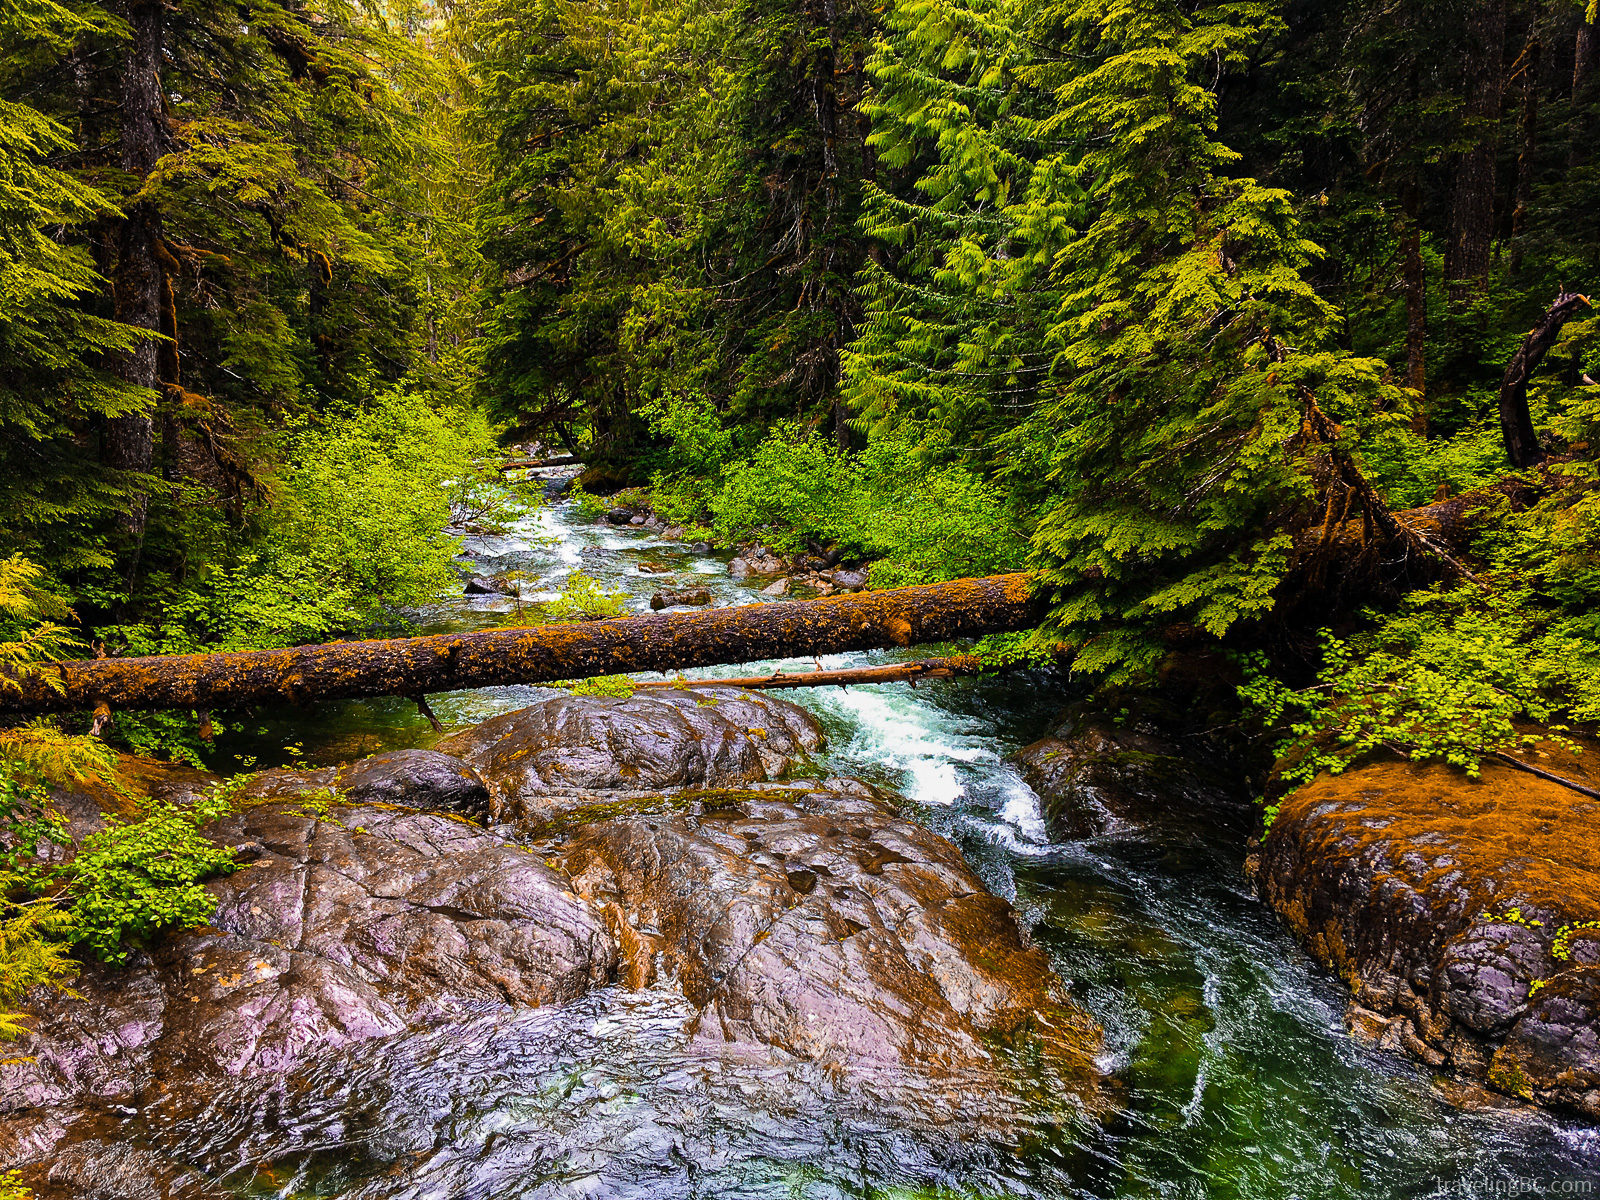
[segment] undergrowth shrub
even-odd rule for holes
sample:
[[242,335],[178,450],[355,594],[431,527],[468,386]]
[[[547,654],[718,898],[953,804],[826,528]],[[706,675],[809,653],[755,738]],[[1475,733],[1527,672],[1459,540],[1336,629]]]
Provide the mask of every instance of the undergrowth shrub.
[[941,461],[940,447],[909,426],[875,437],[860,454],[844,454],[819,434],[787,426],[776,429],[746,458],[730,465],[709,505],[718,534],[730,542],[753,536],[778,549],[794,553],[815,540],[837,543],[856,555],[873,560],[871,578],[874,586],[889,587],[1020,569],[1028,551],[1022,520],[1007,504],[1001,491],[964,465]]
[[[1600,719],[1600,661],[1591,648],[1551,628],[1547,616],[1519,594],[1489,592],[1470,586],[1413,592],[1398,612],[1383,618],[1369,613],[1370,628],[1345,639],[1324,630],[1322,666],[1314,685],[1294,689],[1269,674],[1264,656],[1252,656],[1240,696],[1268,726],[1286,733],[1279,749],[1285,783],[1306,783],[1324,770],[1335,775],[1378,750],[1416,761],[1441,760],[1477,777],[1484,757],[1516,750],[1567,731],[1561,719]],[[1529,722],[1545,727],[1539,734],[1524,731]]]
[[211,544],[211,553],[179,579],[152,574],[146,583],[144,620],[106,627],[100,633],[116,651],[129,654],[259,649],[317,641],[394,622],[395,609],[431,601],[453,589],[460,539],[451,529],[499,530],[535,497],[533,491],[502,482],[495,467],[500,457],[494,429],[473,410],[434,406],[424,394],[396,389],[302,425],[281,436],[280,464],[267,503],[252,515],[243,534],[230,530],[201,495],[175,506],[165,519],[185,521],[185,544]]
[[129,821],[108,814],[105,827],[85,839],[67,873],[66,895],[71,901],[72,938],[101,961],[123,963],[130,953],[129,939],[145,939],[163,930],[204,925],[215,909],[215,900],[202,885],[202,880],[237,869],[235,852],[202,836],[202,826],[234,811],[228,796],[220,791],[198,797],[192,806],[181,806],[166,800],[146,800],[137,819]]

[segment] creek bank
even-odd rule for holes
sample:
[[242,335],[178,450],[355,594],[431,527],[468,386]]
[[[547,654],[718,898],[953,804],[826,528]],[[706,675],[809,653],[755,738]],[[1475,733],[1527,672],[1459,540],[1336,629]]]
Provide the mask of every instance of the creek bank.
[[[337,1075],[350,1056],[493,1010],[549,1007],[661,986],[679,991],[689,1007],[684,1054],[719,1055],[754,1064],[811,1063],[839,1081],[891,1076],[912,1103],[932,1083],[1014,1098],[1023,1062],[1056,1080],[1056,1096],[1102,1112],[1098,1027],[1071,1002],[1042,952],[1025,943],[1009,905],[986,892],[955,846],[903,815],[894,797],[854,780],[785,781],[822,742],[814,722],[793,704],[728,689],[626,698],[558,697],[458,734],[444,750],[391,752],[340,767],[262,772],[243,789],[243,810],[207,828],[210,837],[240,850],[241,869],[206,885],[219,902],[210,927],[162,937],[124,968],[86,967],[74,998],[36,997],[38,1022],[0,1073],[0,1167],[19,1167],[43,1200],[90,1194],[112,1197],[200,1195],[225,1164],[185,1156],[185,1142],[130,1128],[159,1110],[163,1131],[192,1127],[211,1098],[247,1079],[284,1090],[282,1120],[294,1120],[292,1077]],[[176,798],[210,782],[194,771],[154,784]],[[463,813],[501,822],[486,830]]]
[[[1353,992],[1348,1015],[1352,1031],[1500,1094],[1600,1120],[1600,836],[1596,832],[1599,801],[1488,759],[1477,782],[1447,766],[1378,761],[1316,780],[1283,800],[1254,865],[1259,890],[1317,960],[1341,977]],[[1521,754],[1543,768],[1593,787],[1600,781],[1592,747],[1580,758],[1548,743]]]

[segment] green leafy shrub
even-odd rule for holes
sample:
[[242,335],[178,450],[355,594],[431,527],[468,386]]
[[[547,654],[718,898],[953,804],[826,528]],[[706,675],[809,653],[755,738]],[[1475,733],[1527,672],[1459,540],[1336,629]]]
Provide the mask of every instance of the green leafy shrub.
[[218,529],[190,531],[185,541],[219,543],[183,580],[148,580],[146,620],[104,628],[101,633],[114,648],[126,654],[182,653],[213,649],[257,649],[317,641],[391,621],[395,609],[434,600],[457,586],[453,560],[461,544],[450,528],[497,529],[513,518],[533,493],[502,483],[493,465],[500,457],[493,428],[474,410],[434,407],[422,393],[394,389],[358,406],[346,406],[281,437],[281,462],[270,500],[241,541]]
[[231,813],[233,805],[223,790],[199,798],[192,807],[183,807],[164,800],[147,801],[138,820],[127,821],[108,815],[106,827],[85,839],[69,870],[66,893],[71,902],[72,938],[104,962],[124,962],[130,952],[127,940],[147,938],[165,929],[190,927],[206,923],[216,904],[200,881],[236,869],[234,850],[211,842],[199,832],[206,823]]
[[1395,424],[1378,430],[1361,442],[1361,459],[1375,485],[1381,489],[1392,508],[1405,509],[1433,502],[1441,485],[1453,496],[1484,486],[1504,475],[1506,465],[1502,435],[1497,425],[1479,425],[1449,437],[1429,438],[1417,434],[1407,426]]
[[564,590],[558,598],[541,605],[541,614],[544,619],[555,622],[598,620],[619,615],[625,610],[627,592],[608,590],[598,581],[580,571],[574,571],[568,576]]
[[789,426],[777,428],[749,457],[727,467],[722,488],[710,501],[718,533],[729,542],[754,535],[779,550],[799,551],[812,539],[835,542],[874,561],[871,577],[875,586],[894,586],[1019,569],[1027,559],[1025,531],[999,489],[959,463],[943,462],[939,440],[908,423],[872,438],[861,453],[847,456],[818,434]]
[[1266,674],[1264,657],[1254,657],[1240,695],[1269,726],[1288,732],[1278,754],[1288,762],[1282,776],[1287,783],[1307,782],[1323,770],[1336,774],[1376,750],[1386,750],[1418,762],[1437,758],[1477,776],[1482,758],[1538,742],[1545,736],[1522,732],[1518,722],[1550,723],[1589,703],[1579,697],[1600,694],[1600,662],[1575,659],[1566,638],[1552,637],[1517,599],[1469,588],[1415,592],[1399,612],[1348,640],[1323,633],[1323,664],[1314,685],[1296,690]]

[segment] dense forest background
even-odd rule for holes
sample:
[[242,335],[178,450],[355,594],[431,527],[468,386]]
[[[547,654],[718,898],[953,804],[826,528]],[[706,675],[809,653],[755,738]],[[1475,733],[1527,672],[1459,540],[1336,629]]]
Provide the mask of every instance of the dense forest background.
[[[1600,324],[1582,297],[1600,280],[1600,15],[1588,0],[893,0],[470,0],[462,5],[3,0],[0,30],[0,547],[13,646],[45,618],[76,654],[288,645],[381,626],[452,583],[450,526],[497,519],[496,447],[529,440],[583,456],[589,493],[635,487],[676,524],[788,550],[833,543],[871,564],[874,586],[1032,568],[1056,597],[1049,629],[995,654],[1070,650],[1087,677],[1148,679],[1175,645],[1230,648],[1265,708],[1399,738],[1382,703],[1336,712],[1342,695],[1429,697],[1446,717],[1403,738],[1450,755],[1521,718],[1600,718],[1600,502],[1592,456],[1600,392],[1588,377]],[[1507,479],[1520,468],[1532,492],[1478,529],[1469,548],[1376,549],[1397,512]],[[1547,331],[1525,391],[1531,428],[1519,443],[1503,427],[1500,396],[1508,362],[1542,318]],[[118,723],[135,748],[188,739],[173,717]]]

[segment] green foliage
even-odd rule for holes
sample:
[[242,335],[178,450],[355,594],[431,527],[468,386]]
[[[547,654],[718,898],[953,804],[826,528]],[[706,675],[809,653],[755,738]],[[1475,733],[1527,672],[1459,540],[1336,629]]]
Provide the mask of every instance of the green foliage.
[[648,473],[649,419],[670,396],[707,397],[727,421],[762,426],[779,416],[815,417],[829,411],[855,308],[850,282],[863,254],[855,219],[867,154],[853,128],[861,78],[846,65],[867,51],[875,10],[847,0],[822,10],[790,0],[732,0],[660,7],[624,0],[491,0],[475,14],[477,126],[487,146],[491,177],[480,212],[484,254],[503,274],[488,287],[483,339],[486,399],[525,429],[565,441],[587,435],[586,458]]
[[1589,716],[1600,712],[1600,656],[1574,661],[1568,641],[1541,628],[1536,616],[1516,601],[1468,586],[1457,590],[1415,592],[1398,613],[1384,619],[1373,615],[1373,628],[1348,640],[1323,634],[1323,665],[1314,686],[1295,690],[1271,677],[1259,656],[1240,694],[1266,724],[1289,734],[1278,753],[1289,762],[1282,776],[1288,782],[1307,782],[1325,769],[1335,775],[1379,749],[1416,761],[1442,760],[1476,777],[1483,757],[1533,744],[1550,735],[1527,733],[1520,726],[1530,722],[1548,726],[1567,711]]
[[65,657],[81,644],[66,627],[49,618],[70,617],[70,610],[42,586],[44,571],[18,554],[0,561],[0,689],[20,690],[19,679],[41,672],[60,690],[50,673],[41,671],[43,664]]
[[[65,981],[76,973],[77,968],[70,958],[65,938],[71,929],[71,918],[50,900],[12,902],[7,898],[12,880],[0,872],[0,1042],[13,1040],[26,1031],[25,1017],[10,1011],[10,1006],[36,987],[45,986],[66,992]],[[0,1196],[4,1195],[5,1177],[0,1176]]]
[[47,718],[36,718],[20,725],[0,730],[0,760],[48,783],[60,786],[93,782],[120,791],[115,752],[99,739],[91,736],[66,734]]
[[567,687],[573,696],[596,696],[622,698],[627,698],[633,695],[635,690],[628,676],[607,675],[557,685]]
[[204,825],[233,811],[227,797],[213,793],[186,807],[164,800],[146,801],[137,820],[127,821],[108,814],[105,828],[86,837],[71,865],[65,891],[71,902],[72,938],[104,962],[125,962],[131,950],[129,939],[146,939],[163,930],[204,924],[215,909],[215,901],[202,885],[202,880],[237,869],[233,850],[208,841],[200,831]]
[[608,590],[598,581],[580,571],[573,571],[568,577],[560,597],[541,605],[542,619],[554,622],[571,622],[597,620],[621,615],[625,609],[627,592],[619,590]]
[[167,579],[146,621],[101,627],[100,635],[127,654],[170,653],[209,649],[254,649],[311,642],[393,621],[396,609],[429,601],[455,588],[453,560],[461,544],[450,527],[467,522],[480,529],[495,528],[511,517],[513,500],[531,501],[505,488],[488,462],[498,457],[493,430],[476,411],[434,405],[424,393],[394,388],[361,407],[342,408],[286,434],[276,486],[252,538],[203,524],[184,540],[197,547],[211,541],[213,553],[192,565],[185,580]]
[[918,428],[909,424],[873,437],[859,455],[844,454],[819,435],[781,426],[746,458],[730,464],[710,504],[718,534],[730,542],[753,536],[782,551],[798,551],[811,541],[835,542],[873,560],[872,579],[876,586],[892,586],[1003,571],[1020,567],[1026,552],[1022,533],[1001,492],[964,465],[938,462],[936,435],[918,439]]

